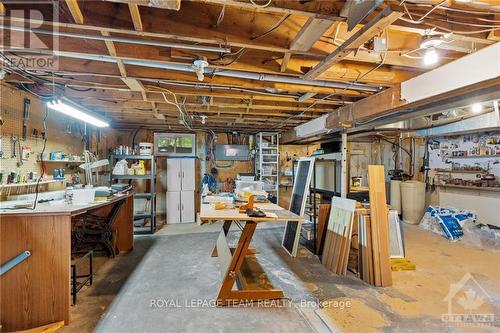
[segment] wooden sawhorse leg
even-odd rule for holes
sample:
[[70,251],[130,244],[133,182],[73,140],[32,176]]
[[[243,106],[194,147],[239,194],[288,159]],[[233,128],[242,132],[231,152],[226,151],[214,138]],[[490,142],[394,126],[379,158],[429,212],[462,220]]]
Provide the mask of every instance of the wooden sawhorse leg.
[[246,256],[250,254],[255,253],[255,249],[248,249],[256,227],[256,223],[252,221],[247,221],[244,227],[236,248],[232,252],[229,247],[226,236],[230,226],[231,222],[226,221],[217,241],[216,248],[218,257],[219,255],[221,273],[223,278],[217,298],[218,304],[222,305],[231,304],[232,302],[266,300],[284,298],[284,294],[281,290],[269,289],[270,290],[260,289],[257,290],[245,288],[246,283],[237,283],[243,290],[233,290],[234,283],[246,280],[242,274],[241,269]]

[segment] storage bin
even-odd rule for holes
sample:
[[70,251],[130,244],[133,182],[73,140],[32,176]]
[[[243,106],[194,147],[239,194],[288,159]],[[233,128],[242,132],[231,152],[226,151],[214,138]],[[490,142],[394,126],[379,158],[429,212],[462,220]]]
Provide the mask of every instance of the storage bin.
[[403,220],[408,223],[415,224],[419,224],[425,212],[425,183],[417,181],[406,181],[401,183],[401,194],[402,210]]

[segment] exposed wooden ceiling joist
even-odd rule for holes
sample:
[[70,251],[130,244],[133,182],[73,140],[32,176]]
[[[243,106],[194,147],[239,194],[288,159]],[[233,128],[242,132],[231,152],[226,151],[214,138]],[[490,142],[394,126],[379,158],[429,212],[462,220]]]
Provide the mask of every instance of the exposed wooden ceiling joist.
[[164,9],[174,10],[178,11],[180,9],[181,5],[181,0],[105,0],[112,2],[132,4],[136,6],[138,5],[141,6],[152,7]]
[[141,17],[138,5],[134,3],[128,3],[128,5],[132,20],[134,27],[136,31],[143,31],[143,26]]
[[[317,18],[313,17],[309,17],[305,24],[299,31],[295,37],[292,41],[290,45],[290,50],[303,51],[309,51],[311,48],[331,26],[333,22],[332,20],[322,19]],[[291,52],[286,52],[282,61],[280,71],[285,73],[289,61],[291,56]]]
[[66,4],[68,7],[72,16],[73,20],[78,24],[83,24],[84,22],[84,20],[82,12],[78,4],[77,0],[65,0]]
[[348,55],[380,33],[396,20],[401,17],[403,13],[393,11],[388,7],[377,14],[377,16],[371,20],[341,45],[332,53],[325,58],[317,65],[304,75],[305,78],[310,80],[315,79],[335,64],[343,60]]

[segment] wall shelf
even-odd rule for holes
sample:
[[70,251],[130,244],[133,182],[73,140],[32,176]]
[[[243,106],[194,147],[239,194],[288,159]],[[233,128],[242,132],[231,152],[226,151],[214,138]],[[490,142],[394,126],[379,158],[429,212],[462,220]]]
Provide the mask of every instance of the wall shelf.
[[486,187],[472,186],[462,185],[444,184],[440,184],[437,186],[445,188],[450,188],[465,189],[470,190],[483,191],[500,192],[500,187]]
[[500,155],[469,155],[465,156],[451,156],[447,158],[454,159],[464,159],[481,158],[500,158]]
[[484,170],[466,170],[448,169],[435,169],[436,172],[443,173],[454,173],[473,174],[483,174],[488,172]]
[[[36,186],[37,182],[32,182],[30,183],[20,183],[6,184],[2,184],[0,185],[0,189],[6,188],[25,187],[32,186]],[[51,184],[52,183],[65,182],[66,180],[67,179],[58,180],[54,180],[52,179],[50,180],[41,181],[40,180],[39,185]]]
[[42,163],[40,162],[47,163],[59,163],[76,164],[83,164],[86,162],[82,161],[78,161],[60,160],[37,160],[38,163]]

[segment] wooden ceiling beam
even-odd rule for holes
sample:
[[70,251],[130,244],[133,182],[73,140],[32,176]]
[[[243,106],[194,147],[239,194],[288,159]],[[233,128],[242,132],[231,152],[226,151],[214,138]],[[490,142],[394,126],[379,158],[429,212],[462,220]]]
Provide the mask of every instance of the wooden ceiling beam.
[[143,26],[141,17],[138,5],[134,3],[128,3],[129,10],[132,20],[134,27],[136,31],[143,31]]
[[[182,34],[163,33],[144,31],[137,31],[128,29],[114,28],[102,26],[82,25],[61,22],[43,21],[32,19],[21,20],[18,18],[9,17],[10,21],[20,24],[24,24],[24,21],[34,26],[39,25],[48,25],[62,29],[83,29],[87,31],[94,31],[99,33],[103,31],[113,34],[125,34],[131,36],[139,36],[142,38],[157,38],[180,41],[197,44],[201,44],[220,45],[220,39],[216,38],[209,38],[198,36]],[[228,46],[263,52],[272,52],[282,54],[291,53],[291,55],[301,55],[306,56],[311,60],[324,58],[326,52],[319,49],[313,49],[307,52],[292,50],[287,47],[280,47],[270,44],[260,44],[254,41],[241,39],[237,40],[231,37],[226,38]],[[393,53],[389,53],[386,60],[386,64],[390,65],[421,68],[423,67],[420,61],[406,57],[402,57]],[[351,55],[347,55],[344,59],[348,60],[371,63],[378,63],[380,60],[377,54],[370,53],[365,50],[359,50],[355,57]],[[140,48],[135,45],[130,48],[138,50]],[[321,43],[322,47],[324,48],[330,44]],[[331,44],[327,52],[331,52]],[[124,48],[127,44],[122,44]],[[158,52],[157,48],[154,49]]]
[[334,23],[332,20],[310,17],[302,27],[297,34],[293,40],[290,45],[290,49],[298,51],[309,51],[312,47]]
[[[332,112],[334,108],[308,108],[305,106],[300,108],[296,107],[286,106],[255,105],[236,104],[228,103],[215,103],[211,107],[212,111],[214,108],[232,110],[240,110],[237,112],[245,112],[250,109],[252,113],[259,113],[272,115],[277,114],[279,115],[288,112],[295,112],[300,113],[305,112],[305,114],[317,113],[319,114]],[[137,101],[139,100],[131,101],[110,101],[99,99],[85,99],[85,104],[96,106],[106,106],[118,108],[149,108],[151,103],[156,103],[156,107],[160,110],[162,105],[164,107],[170,105],[164,101],[154,101],[150,100],[146,101]],[[202,111],[206,109],[206,105],[196,103],[186,102],[182,104],[191,109],[189,110],[194,110],[198,109]]]
[[271,13],[296,15],[308,17],[320,17],[336,20],[344,20],[344,18],[338,16],[341,5],[337,3],[341,1],[311,1],[311,3],[306,2],[292,1],[287,0],[283,1],[274,1],[267,6],[258,7],[249,2],[234,0],[193,0],[197,2],[213,4],[224,5],[242,9],[259,13]]
[[[289,48],[292,50],[303,51],[305,52],[310,50],[311,48],[331,26],[333,22],[332,20],[322,19],[313,17],[309,17],[305,24],[304,24],[295,37],[292,41]],[[290,60],[291,54],[290,52],[286,52],[282,61],[280,71],[285,73]]]
[[65,0],[66,4],[68,7],[72,16],[73,20],[78,24],[83,24],[84,22],[84,20],[82,12],[78,4],[77,0]]
[[5,16],[6,14],[6,8],[2,2],[0,0],[0,16]]
[[[299,104],[307,104],[314,102],[318,105],[335,105],[343,102],[340,101],[324,100],[311,98],[307,101],[301,101],[292,96],[288,97],[278,95],[274,96],[248,92],[246,93],[235,91],[230,93],[213,89],[198,89],[194,88],[190,90],[169,89],[179,96],[201,96],[225,98],[230,100],[235,99],[239,100],[244,99],[252,99],[256,101],[282,102],[283,103],[291,102]],[[136,100],[140,99],[139,94],[129,91],[117,90],[111,91],[109,90],[93,89],[89,91],[79,92],[69,89],[64,93],[69,97],[94,98],[111,98],[117,100]],[[156,96],[161,92],[152,90],[147,85],[145,86],[149,100],[157,100],[161,98]]]
[[396,20],[404,14],[399,12],[394,12],[388,7],[380,12],[371,20],[354,34],[334,51],[304,75],[305,79],[311,80],[315,79],[334,65],[346,58],[346,56],[353,52],[385,29]]
[[125,0],[105,0],[107,1],[119,3],[132,4],[136,6],[140,6],[153,7],[163,9],[174,10],[178,11],[180,9],[181,5],[181,0]]

